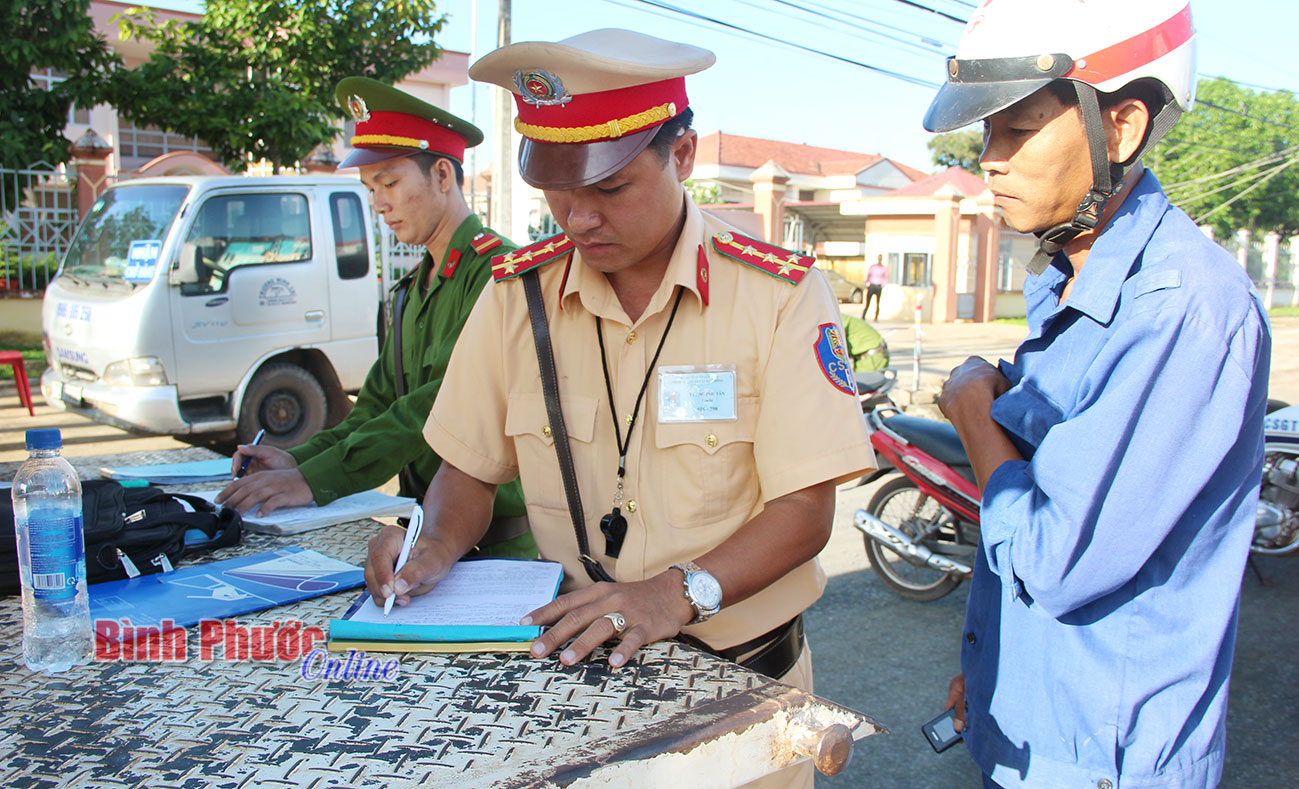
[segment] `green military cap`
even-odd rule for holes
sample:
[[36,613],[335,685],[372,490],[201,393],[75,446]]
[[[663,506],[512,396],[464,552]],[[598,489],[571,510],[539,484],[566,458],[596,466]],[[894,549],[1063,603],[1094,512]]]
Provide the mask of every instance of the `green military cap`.
[[338,167],[356,167],[422,152],[438,154],[463,163],[465,149],[482,143],[483,134],[476,126],[436,106],[379,81],[364,77],[349,77],[340,81],[336,89],[336,97],[356,122],[355,134],[349,141],[354,150],[345,157]]

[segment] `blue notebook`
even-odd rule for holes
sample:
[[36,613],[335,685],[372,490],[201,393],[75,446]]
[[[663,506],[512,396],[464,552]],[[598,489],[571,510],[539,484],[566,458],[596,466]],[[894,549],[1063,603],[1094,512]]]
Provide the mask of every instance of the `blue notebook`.
[[459,561],[436,587],[426,594],[411,598],[410,606],[395,606],[387,618],[366,592],[341,619],[330,621],[330,641],[367,642],[442,643],[526,642],[536,639],[541,634],[541,627],[518,625],[518,619],[556,598],[563,575],[562,565],[556,562],[501,558],[478,558]]
[[160,627],[165,619],[177,626],[190,626],[206,619],[223,619],[364,585],[363,569],[310,550],[293,546],[258,554],[181,568],[169,572],[89,585],[91,619],[129,620],[133,627]]

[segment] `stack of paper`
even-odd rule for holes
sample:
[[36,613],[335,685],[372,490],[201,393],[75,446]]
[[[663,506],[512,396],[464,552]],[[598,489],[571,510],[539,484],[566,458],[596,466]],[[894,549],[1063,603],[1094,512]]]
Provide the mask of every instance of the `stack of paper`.
[[[414,502],[413,498],[392,496],[376,490],[370,490],[340,498],[323,507],[314,504],[277,509],[265,516],[257,514],[257,507],[242,516],[244,526],[250,531],[258,533],[288,535],[361,519],[405,515],[410,514]],[[213,502],[219,491],[205,491],[194,494]]]
[[219,458],[211,460],[168,464],[110,468],[102,466],[99,470],[101,475],[107,478],[120,481],[133,480],[142,480],[157,484],[182,484],[228,480],[231,479],[232,461],[228,458]]
[[340,651],[354,649],[381,652],[489,652],[526,651],[541,632],[541,627],[518,625],[520,618],[556,598],[563,575],[561,563],[518,559],[483,558],[459,561],[431,592],[411,598],[411,605],[394,607],[388,617],[368,594],[363,595],[341,620],[331,620],[329,649]]

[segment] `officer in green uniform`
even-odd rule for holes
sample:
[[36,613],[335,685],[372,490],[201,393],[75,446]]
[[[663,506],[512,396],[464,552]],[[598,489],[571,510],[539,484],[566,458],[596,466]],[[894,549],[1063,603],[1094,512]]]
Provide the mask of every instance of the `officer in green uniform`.
[[[398,475],[402,495],[421,498],[441,462],[422,438],[422,429],[442,382],[451,352],[478,295],[490,277],[490,258],[513,250],[516,245],[484,226],[464,201],[462,163],[465,149],[483,141],[482,131],[460,118],[383,83],[357,76],[341,80],[335,94],[357,123],[351,151],[339,167],[358,167],[375,209],[401,242],[424,245],[427,250],[419,266],[400,280],[392,291],[394,323],[349,415],[340,423],[287,452],[267,446],[240,445],[233,459],[237,469],[245,456],[251,459],[247,473],[222,490],[217,501],[245,512],[259,506],[263,515],[279,507],[328,503],[340,497],[376,487]],[[479,545],[486,552],[498,555],[536,555],[518,480],[497,489],[492,527]]]

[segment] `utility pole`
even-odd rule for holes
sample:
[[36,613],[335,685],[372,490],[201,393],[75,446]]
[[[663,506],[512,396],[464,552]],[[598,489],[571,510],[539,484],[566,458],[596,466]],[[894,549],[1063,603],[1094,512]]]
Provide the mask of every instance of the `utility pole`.
[[[498,86],[492,86],[493,96],[493,125],[495,154],[492,166],[491,215],[491,226],[509,234],[512,225],[512,184],[513,178],[512,135],[513,104],[511,92]],[[509,45],[511,41],[511,0],[498,0],[497,48]]]
[[[470,200],[470,212],[477,214],[479,210],[476,189],[476,182],[478,171],[476,155],[478,145],[469,149],[469,156],[467,176],[469,180]],[[476,0],[472,4],[471,27],[470,63],[474,62],[477,58],[478,48],[477,40],[478,28],[478,4]],[[470,90],[471,107],[469,122],[477,127],[477,103],[476,99],[478,88],[474,81],[469,80],[468,86]]]

